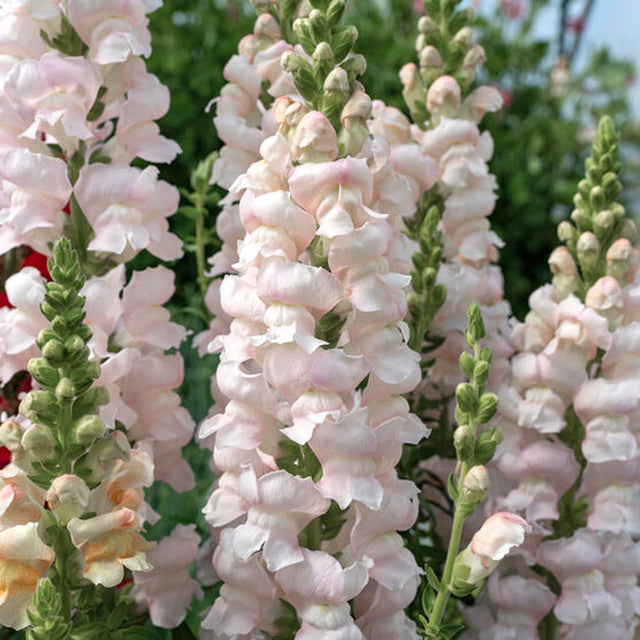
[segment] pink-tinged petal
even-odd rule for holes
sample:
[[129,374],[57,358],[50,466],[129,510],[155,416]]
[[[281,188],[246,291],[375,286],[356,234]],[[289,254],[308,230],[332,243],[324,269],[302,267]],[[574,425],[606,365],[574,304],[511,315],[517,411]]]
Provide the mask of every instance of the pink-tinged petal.
[[275,258],[264,262],[257,279],[256,290],[259,297],[266,302],[280,302],[288,304],[310,307],[321,315],[327,312],[343,299],[343,291],[342,286],[336,277],[325,269],[318,267],[313,267],[299,263],[285,263]]
[[315,214],[318,207],[326,194],[342,185],[357,187],[361,194],[363,202],[367,202],[372,198],[373,178],[365,160],[348,157],[331,163],[304,164],[295,168],[289,180],[291,193],[295,201],[311,213]]
[[186,612],[198,587],[197,582],[189,577],[187,566],[196,560],[200,538],[195,530],[195,525],[177,525],[169,536],[162,539],[156,548],[148,552],[147,558],[154,568],[150,573],[134,572],[135,591],[138,599],[141,599],[147,603],[153,625],[165,628],[175,628],[185,619]]
[[487,519],[479,530],[474,535],[470,547],[473,554],[486,561],[498,561],[504,558],[514,546],[519,546],[524,542],[525,534],[533,529],[523,518],[513,514],[504,512],[494,514]]
[[180,240],[169,233],[166,218],[175,212],[179,198],[177,190],[167,183],[157,179],[158,171],[152,166],[142,170],[124,165],[107,165],[98,163],[83,167],[75,187],[75,195],[82,210],[95,232],[90,248],[121,254],[120,259],[129,257],[144,247],[162,259],[172,259],[181,256]]
[[223,309],[230,317],[244,317],[258,323],[262,322],[267,307],[263,301],[257,295],[255,284],[240,276],[227,275],[223,280],[220,290],[220,301]]
[[289,194],[281,189],[253,197],[252,192],[245,192],[240,204],[240,215],[244,228],[251,233],[258,225],[280,226],[295,240],[299,251],[305,250],[313,238],[317,224],[311,215],[293,203]]

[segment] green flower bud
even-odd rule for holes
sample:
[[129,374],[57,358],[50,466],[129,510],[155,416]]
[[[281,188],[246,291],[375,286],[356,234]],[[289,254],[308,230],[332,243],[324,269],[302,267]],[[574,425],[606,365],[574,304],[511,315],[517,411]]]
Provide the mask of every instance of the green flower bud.
[[89,483],[101,482],[110,472],[117,460],[127,460],[131,458],[131,448],[125,434],[119,431],[111,431],[108,435],[96,442],[84,456],[77,463],[74,470],[85,479]]
[[490,484],[489,474],[486,468],[481,465],[476,465],[470,469],[464,478],[461,492],[463,501],[468,504],[469,516],[484,498],[488,491]]
[[323,85],[323,91],[327,92],[331,92],[344,95],[345,99],[349,96],[350,92],[349,80],[346,71],[340,67],[335,67],[328,75]]
[[358,37],[358,31],[356,27],[352,25],[348,25],[338,30],[334,36],[333,41],[333,50],[335,59],[339,64],[350,53]]
[[429,35],[433,35],[439,33],[439,28],[437,24],[429,17],[424,15],[419,18],[418,24],[418,29],[422,34]]
[[458,460],[463,462],[471,459],[473,454],[475,441],[475,434],[474,429],[469,425],[465,424],[460,426],[455,430],[453,438]]
[[573,210],[570,217],[576,225],[579,231],[583,231],[591,228],[591,218],[585,209],[587,207],[583,206]]
[[473,376],[474,380],[477,385],[484,385],[488,379],[489,373],[489,363],[481,360],[476,364],[473,372]]
[[457,403],[461,410],[466,414],[474,415],[478,407],[478,400],[476,390],[468,383],[464,382],[457,385],[455,394]]
[[75,395],[75,391],[74,386],[70,379],[65,377],[60,380],[55,389],[55,394],[60,398],[70,398]]
[[473,457],[476,464],[485,465],[492,459],[497,447],[502,441],[504,436],[501,430],[497,427],[490,427],[481,433],[475,444]]
[[40,385],[47,389],[55,388],[60,379],[60,375],[57,369],[51,367],[45,358],[32,358],[28,363],[27,368],[29,372]]
[[[214,151],[207,156],[206,158],[199,162],[195,170],[192,171],[191,176],[191,185],[194,191],[201,194],[208,192],[210,188],[209,184],[212,174],[214,164],[218,157],[218,152]],[[76,349],[79,350],[81,346]]]
[[342,68],[348,73],[350,77],[355,77],[363,75],[367,68],[366,58],[360,54],[352,55],[341,63]]
[[474,69],[478,66],[482,65],[486,60],[486,55],[484,50],[481,45],[476,44],[471,47],[465,56],[463,62],[463,68]]
[[494,416],[497,411],[498,405],[498,398],[496,394],[491,392],[486,392],[480,397],[478,412],[478,421],[481,423],[486,423]]
[[606,198],[603,188],[599,186],[596,186],[592,188],[589,199],[590,204],[592,208],[597,211],[601,209],[605,206]]
[[44,425],[39,423],[35,423],[25,431],[22,437],[22,446],[27,454],[30,454],[34,458],[40,460],[50,460],[54,458],[55,454],[55,448],[56,442],[49,428]]
[[473,348],[476,343],[481,341],[486,335],[486,330],[479,307],[476,303],[472,303],[469,308],[467,314],[468,318],[467,341],[468,345]]
[[330,45],[326,42],[323,41],[318,44],[314,51],[313,56],[314,61],[317,61],[333,63],[334,59],[333,52]]
[[564,220],[565,221],[560,222],[557,229],[557,234],[560,241],[570,246],[577,241],[578,232],[574,226],[568,221]]
[[[61,360],[65,355],[63,343],[56,339],[49,339],[42,347],[42,353],[45,358],[53,362]],[[44,331],[53,332],[52,330],[44,330],[40,335],[44,335]],[[47,333],[46,336],[49,337],[50,333]]]
[[620,232],[620,236],[627,239],[631,242],[634,242],[637,236],[637,228],[634,222],[629,218],[624,219],[622,227]]
[[340,22],[344,13],[346,5],[346,0],[332,0],[328,8],[326,13],[328,26],[332,28],[338,25]]
[[474,375],[474,371],[476,363],[474,358],[468,351],[463,351],[459,358],[459,362],[460,368],[465,377],[470,378]]
[[456,33],[452,39],[452,43],[459,45],[466,50],[472,45],[473,41],[473,30],[470,26],[465,26]]
[[579,236],[576,248],[577,253],[580,264],[583,269],[593,269],[597,264],[600,253],[600,244],[594,233],[586,231]]
[[52,392],[36,390],[38,391],[30,391],[21,402],[19,408],[20,413],[29,419],[34,422],[38,420],[38,415],[55,417],[57,415],[58,407],[58,400]]
[[96,415],[85,415],[75,425],[75,439],[77,443],[84,446],[88,446],[95,440],[103,436],[106,430],[105,422]]

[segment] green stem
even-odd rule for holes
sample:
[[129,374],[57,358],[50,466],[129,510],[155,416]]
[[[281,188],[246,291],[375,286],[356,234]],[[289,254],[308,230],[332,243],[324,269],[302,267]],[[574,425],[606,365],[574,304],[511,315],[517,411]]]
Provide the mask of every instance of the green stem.
[[62,473],[70,473],[72,460],[66,454],[68,447],[68,435],[71,431],[72,419],[72,410],[73,398],[59,398],[59,414],[57,424],[57,435],[58,441],[61,447],[60,465],[62,468]]
[[206,254],[205,249],[206,241],[204,231],[204,221],[207,211],[201,197],[197,197],[195,207],[198,213],[195,223],[196,257],[197,269],[197,278],[203,299],[205,297],[207,289],[207,279],[205,275],[206,265]]
[[434,629],[438,629],[441,623],[450,594],[454,565],[459,549],[465,519],[460,508],[456,505],[446,560],[440,587],[433,609],[430,620],[430,626]]

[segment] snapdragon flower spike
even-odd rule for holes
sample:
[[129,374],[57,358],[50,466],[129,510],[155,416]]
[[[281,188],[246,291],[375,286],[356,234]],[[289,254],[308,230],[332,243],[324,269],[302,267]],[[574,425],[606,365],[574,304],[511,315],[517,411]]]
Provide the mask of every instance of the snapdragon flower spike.
[[[0,71],[3,111],[0,150],[3,159],[0,249],[1,254],[24,243],[49,255],[52,242],[63,232],[72,238],[86,270],[104,272],[114,262],[126,261],[145,248],[162,259],[175,259],[181,255],[181,247],[176,237],[169,233],[166,219],[177,209],[177,191],[157,178],[157,171],[152,167],[142,170],[128,166],[135,157],[154,162],[170,162],[180,150],[177,144],[161,136],[155,120],[165,114],[169,105],[168,90],[147,70],[140,56],[151,54],[147,14],[162,3],[140,1],[123,4],[113,0],[98,3],[76,0],[68,3],[50,2],[44,11],[37,5],[15,3],[3,8],[0,19],[4,33],[13,33],[0,44],[3,61]],[[40,187],[44,175],[48,186],[46,194]],[[80,174],[78,195],[71,195]]]
[[[215,277],[227,273],[237,273],[238,247],[246,234],[240,218],[239,202],[243,189],[237,179],[260,159],[259,149],[262,142],[275,132],[276,126],[272,114],[274,98],[284,95],[295,95],[296,91],[291,76],[282,69],[280,58],[283,53],[294,48],[282,38],[282,29],[289,30],[290,17],[285,6],[280,6],[279,21],[268,11],[274,8],[260,5],[253,33],[244,37],[239,44],[238,53],[229,60],[223,72],[228,84],[223,87],[219,96],[209,104],[215,104],[216,114],[213,121],[223,145],[213,164],[210,182],[228,190],[228,194],[220,201],[221,209],[216,218],[216,232],[223,245],[209,260],[210,268],[206,273],[207,278],[213,277],[206,290],[205,304],[213,317],[207,330],[194,337],[193,342],[201,355],[215,350],[221,336],[228,333],[232,317],[221,306],[221,279]],[[224,396],[217,388],[216,380],[214,375],[211,382],[212,391],[219,409],[224,407]],[[258,173],[262,167],[257,163],[254,168]]]
[[[459,2],[430,1],[425,3],[426,14],[420,18],[417,45],[421,65],[409,63],[399,73],[405,88],[404,95],[415,125],[399,111],[375,101],[371,129],[385,138],[391,146],[391,158],[396,170],[408,180],[417,202],[413,217],[406,220],[414,252],[409,308],[411,315],[412,347],[426,354],[431,366],[419,392],[429,400],[438,402],[450,397],[461,377],[457,362],[464,347],[463,333],[466,325],[466,310],[473,301],[479,303],[487,323],[488,341],[494,355],[491,386],[496,389],[504,384],[512,348],[508,339],[509,305],[504,301],[502,272],[496,263],[501,241],[491,229],[488,218],[495,203],[495,179],[486,166],[494,150],[490,136],[478,128],[484,113],[497,111],[502,103],[499,92],[491,87],[483,86],[465,95],[483,57],[481,45],[473,44],[473,32],[470,25],[472,9],[458,10]],[[438,420],[439,411],[429,411],[424,418]]]
[[[566,245],[554,250],[549,260],[554,282],[533,292],[525,322],[514,327],[513,340],[520,352],[512,360],[512,387],[504,395],[507,406],[502,423],[508,445],[499,455],[498,469],[518,485],[503,497],[495,496],[496,504],[523,514],[536,526],[539,545],[529,544],[526,553],[528,561],[547,567],[562,588],[552,615],[563,623],[567,637],[583,637],[587,630],[624,637],[634,626],[628,606],[623,614],[619,590],[608,590],[601,566],[602,545],[605,535],[612,545],[631,549],[629,536],[638,532],[638,440],[632,424],[638,408],[636,335],[638,320],[633,301],[637,284],[637,253],[626,236],[633,232],[633,225],[624,218],[624,209],[614,201],[619,192],[617,135],[609,118],[600,121],[591,157],[586,162],[587,178],[580,182],[571,221],[560,222],[557,234]],[[638,588],[635,578],[628,581],[631,590]],[[579,563],[573,570],[572,559]]]
[[[142,488],[151,485],[154,465],[144,451],[132,451],[125,437],[119,432],[105,434],[105,423],[97,416],[98,406],[109,400],[105,390],[93,384],[100,374],[99,364],[89,361],[91,331],[84,322],[84,299],[80,293],[84,279],[77,257],[68,240],[63,237],[56,244],[48,266],[53,280],[45,285],[40,307],[46,326],[38,333],[37,344],[43,356],[30,359],[28,368],[38,388],[29,392],[20,405],[21,417],[4,423],[0,429],[0,440],[12,450],[12,464],[2,470],[0,529],[15,550],[4,554],[4,571],[11,574],[5,586],[6,597],[0,606],[4,625],[21,628],[30,624],[33,638],[44,638],[45,619],[58,620],[59,629],[69,629],[80,605],[75,585],[84,580],[114,588],[123,578],[123,567],[149,570],[144,555],[151,545],[141,537],[138,510],[143,503]],[[24,543],[31,549],[31,556],[24,556]],[[13,594],[18,586],[23,594],[16,598]],[[47,574],[51,582],[38,583]]]
[[[410,213],[415,203],[413,192],[393,170],[384,140],[368,141],[367,121],[372,102],[355,81],[362,60],[349,55],[354,30],[338,26],[342,2],[320,3],[295,28],[303,47],[312,53],[312,63],[296,52],[282,58],[305,102],[287,96],[276,99],[272,113],[278,132],[261,142],[259,159],[235,183],[244,238],[239,242],[235,274],[225,276],[220,286],[220,306],[232,319],[229,333],[211,343],[222,352],[216,385],[229,399],[224,412],[208,418],[201,427],[201,438],[213,438],[213,463],[223,473],[204,511],[212,527],[225,526],[213,566],[226,583],[202,627],[215,628],[226,636],[260,630],[270,634],[282,612],[275,594],[293,604],[300,625],[296,637],[305,638],[339,629],[350,638],[377,638],[395,626],[399,638],[415,638],[415,628],[402,611],[416,595],[419,570],[396,531],[410,527],[415,519],[415,485],[398,479],[394,469],[405,443],[416,442],[427,432],[400,395],[414,388],[420,377],[417,355],[407,347],[405,290],[410,281],[401,217]],[[317,567],[327,567],[331,581],[317,590],[292,584],[291,575],[313,574]],[[293,499],[290,488],[300,485],[297,494],[309,496],[305,506]],[[339,585],[356,573],[360,577],[347,589]],[[306,72],[313,64],[318,68],[313,82]],[[355,621],[351,616],[348,600],[354,598]],[[281,496],[272,494],[275,486],[282,486]],[[342,566],[330,556],[340,553]]]

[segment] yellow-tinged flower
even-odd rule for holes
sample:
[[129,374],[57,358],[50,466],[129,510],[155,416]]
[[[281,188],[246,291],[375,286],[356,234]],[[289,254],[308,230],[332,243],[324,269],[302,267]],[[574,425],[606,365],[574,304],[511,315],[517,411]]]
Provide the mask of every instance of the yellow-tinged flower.
[[93,583],[109,587],[117,586],[124,578],[124,568],[137,571],[149,571],[153,568],[146,560],[146,552],[156,545],[144,539],[140,533],[138,514],[127,508],[122,508],[85,520],[74,518],[67,525],[73,543],[82,553],[85,563],[84,577]]
[[37,524],[33,522],[27,524],[19,525],[0,531],[0,625],[20,629],[28,625],[27,610],[32,600],[38,580],[45,575],[54,558],[54,551],[40,540],[37,531]]

